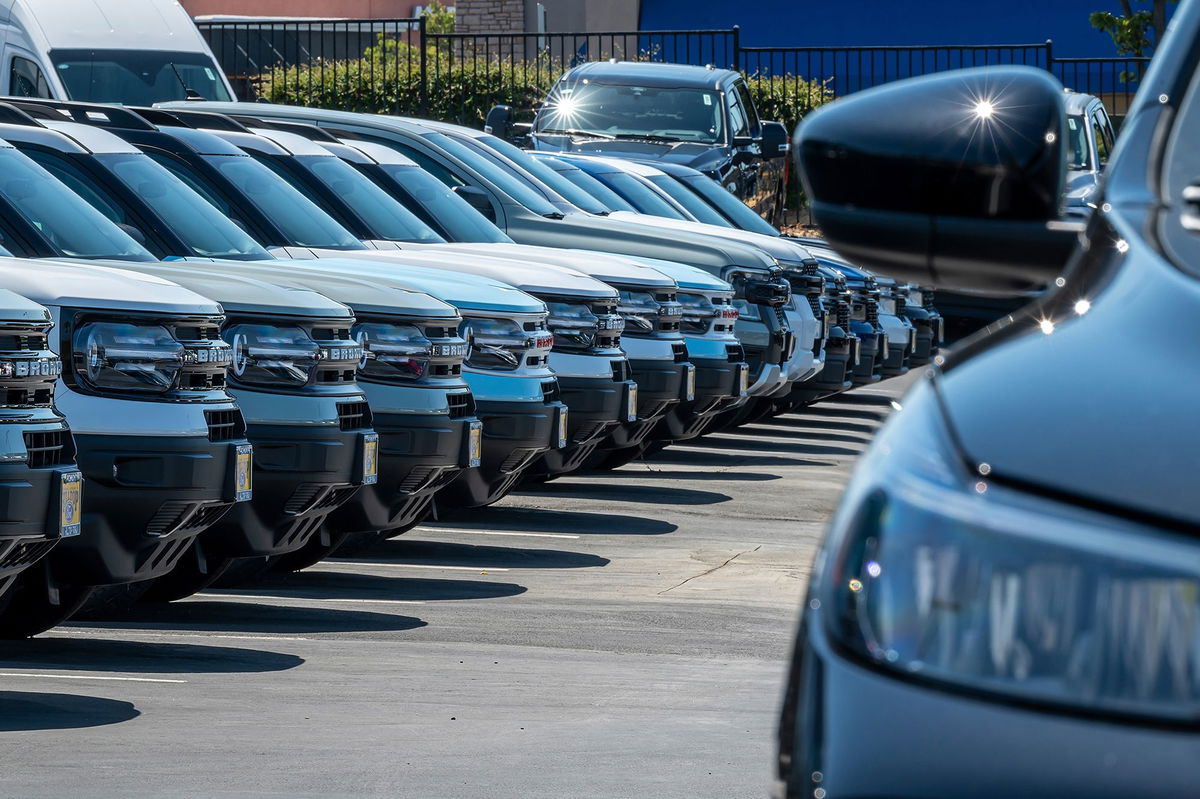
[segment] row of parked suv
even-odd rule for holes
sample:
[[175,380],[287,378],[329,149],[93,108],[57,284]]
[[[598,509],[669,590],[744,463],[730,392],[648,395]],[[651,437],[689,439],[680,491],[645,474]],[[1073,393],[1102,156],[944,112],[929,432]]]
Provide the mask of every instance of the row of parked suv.
[[935,357],[941,326],[929,293],[857,270],[819,241],[785,237],[702,174],[684,167],[659,170],[629,161],[529,153],[486,133],[434,122],[259,104],[189,102],[148,109],[12,97],[0,102],[0,283],[0,366],[5,464],[0,635],[34,635],[68,618],[146,598],[169,600],[275,569],[295,570],[410,529],[433,510],[492,504],[519,484],[619,466],[677,441],[788,409],[896,374]]

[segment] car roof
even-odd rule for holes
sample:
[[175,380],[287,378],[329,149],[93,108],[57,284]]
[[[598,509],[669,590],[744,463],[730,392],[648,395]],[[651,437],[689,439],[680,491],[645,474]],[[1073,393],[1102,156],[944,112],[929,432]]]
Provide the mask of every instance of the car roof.
[[733,79],[740,77],[738,72],[706,66],[696,66],[655,62],[606,61],[585,63],[570,70],[559,80],[572,82],[586,78],[593,82],[665,88],[704,88],[718,90]]
[[1092,103],[1099,103],[1100,101],[1093,95],[1078,93],[1068,90],[1065,94],[1065,110],[1068,115],[1076,116],[1084,114]]

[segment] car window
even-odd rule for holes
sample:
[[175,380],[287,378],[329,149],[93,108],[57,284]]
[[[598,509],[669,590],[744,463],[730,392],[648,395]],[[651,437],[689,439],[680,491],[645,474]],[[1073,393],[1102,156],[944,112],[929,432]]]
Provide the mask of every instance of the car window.
[[534,133],[548,135],[569,130],[595,134],[603,138],[619,138],[720,143],[724,137],[721,94],[705,89],[608,84],[593,82],[560,83],[549,93],[544,106],[535,119]]
[[780,236],[779,232],[747,205],[715,181],[701,174],[694,174],[680,179],[684,184],[734,223],[737,228],[760,233],[771,236]]
[[11,62],[10,73],[10,86],[9,91],[12,96],[46,98],[51,98],[52,94],[40,68],[31,60],[14,55]]
[[445,241],[440,235],[367,177],[337,157],[304,156],[295,158],[297,165],[303,167],[364,220],[378,238],[399,241],[440,243]]
[[596,199],[612,211],[619,211],[636,212],[637,209],[601,182],[576,166],[562,161],[557,161],[551,167],[564,178]]
[[735,94],[726,95],[729,100],[729,126],[732,136],[745,136],[750,135],[749,123],[747,117],[740,104]]
[[1091,168],[1091,160],[1090,150],[1085,129],[1086,125],[1084,117],[1072,115],[1067,117],[1068,145],[1066,154],[1068,159],[1067,168],[1073,170],[1086,170]]
[[230,217],[234,217],[234,209],[224,196],[187,165],[180,161],[164,153],[151,150],[146,150],[147,155],[157,163],[164,167],[224,214]]
[[750,135],[757,137],[761,135],[761,125],[753,99],[744,81],[739,80],[734,84],[739,104],[749,123]]
[[472,207],[435,176],[418,167],[385,163],[374,170],[363,164],[359,168],[410,208],[429,224],[443,231],[451,241],[462,242],[511,243],[511,239],[494,224]]
[[728,221],[711,206],[697,195],[667,174],[650,175],[647,180],[664,193],[673,199],[699,222],[726,227],[732,227]]
[[1107,162],[1110,150],[1110,143],[1094,113],[1091,117],[1092,131],[1097,155],[1098,165],[1102,166]]
[[127,223],[126,215],[120,205],[110,200],[95,184],[94,178],[79,165],[72,162],[68,156],[34,149],[21,148],[23,152],[108,218],[115,223]]
[[663,198],[652,188],[643,183],[640,179],[628,173],[614,170],[596,174],[595,176],[632,205],[639,213],[680,220],[687,219],[671,203]]

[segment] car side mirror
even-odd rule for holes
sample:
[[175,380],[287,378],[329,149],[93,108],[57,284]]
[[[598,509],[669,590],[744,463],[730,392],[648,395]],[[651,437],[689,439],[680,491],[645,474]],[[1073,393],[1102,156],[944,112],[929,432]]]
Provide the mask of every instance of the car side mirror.
[[1079,223],[1059,221],[1065,171],[1066,122],[1062,86],[1045,71],[1029,67],[996,67],[948,72],[900,81],[838,99],[807,116],[796,132],[795,159],[817,223],[838,252],[858,264],[904,281],[971,291],[1016,294],[1044,286],[1059,274],[1078,241]]
[[473,208],[494,224],[496,221],[496,215],[490,199],[487,193],[476,187],[463,185],[454,187],[453,191]]
[[502,139],[509,139],[512,132],[514,115],[512,106],[506,105],[496,105],[491,108],[487,114],[483,130]]
[[782,122],[769,121],[762,123],[762,135],[760,145],[763,159],[770,160],[786,156],[789,148],[789,135],[786,127]]
[[732,148],[743,148],[751,146],[755,143],[754,137],[747,135],[735,135],[732,139]]

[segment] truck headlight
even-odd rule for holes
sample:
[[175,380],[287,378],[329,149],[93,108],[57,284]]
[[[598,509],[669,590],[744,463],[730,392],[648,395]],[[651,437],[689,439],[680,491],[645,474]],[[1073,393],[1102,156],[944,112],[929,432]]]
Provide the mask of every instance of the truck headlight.
[[533,338],[515,320],[487,318],[465,318],[460,326],[460,335],[468,341],[468,349],[465,364],[472,368],[486,370],[515,371],[522,365],[526,350],[545,343],[547,349],[554,344],[553,337],[544,331]]
[[1154,529],[1014,490],[967,471],[950,440],[932,386],[926,385],[910,394],[904,411],[891,420],[859,467],[830,531],[828,563],[822,563],[822,595],[831,603],[827,629],[846,649],[880,668],[917,679],[1011,699],[1194,724],[1200,717],[1200,563],[1196,538]]
[[419,380],[427,375],[433,352],[433,344],[417,326],[369,322],[361,322],[352,327],[352,335],[364,349],[359,366],[359,374],[362,379],[386,382]]
[[707,334],[711,328],[713,321],[718,315],[718,310],[707,296],[697,294],[679,293],[678,299],[683,308],[683,315],[681,321],[681,332],[701,335]]
[[621,290],[616,312],[624,318],[626,332],[631,335],[644,335],[651,334],[661,329],[667,329],[679,323],[683,310],[679,302],[671,300],[663,301],[650,292]]
[[246,323],[227,326],[220,334],[233,348],[233,362],[230,368],[231,377],[239,383],[252,386],[284,388],[298,388],[307,385],[321,360],[321,347],[303,328]]
[[546,301],[549,314],[548,325],[554,336],[554,345],[556,349],[567,351],[579,351],[594,348],[600,333],[600,320],[587,304]]
[[101,392],[125,392],[160,394],[171,390],[177,382],[183,364],[184,348],[165,326],[122,323],[91,322],[80,326],[74,333],[72,339],[73,362],[76,373],[88,387]]

